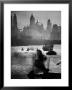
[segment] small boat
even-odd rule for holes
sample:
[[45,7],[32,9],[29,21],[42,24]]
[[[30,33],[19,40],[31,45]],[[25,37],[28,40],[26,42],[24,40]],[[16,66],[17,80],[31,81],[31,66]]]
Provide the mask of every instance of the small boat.
[[45,51],[53,50],[53,44],[48,44],[50,45],[44,45],[42,49]]
[[25,48],[20,49],[23,51],[24,49]]

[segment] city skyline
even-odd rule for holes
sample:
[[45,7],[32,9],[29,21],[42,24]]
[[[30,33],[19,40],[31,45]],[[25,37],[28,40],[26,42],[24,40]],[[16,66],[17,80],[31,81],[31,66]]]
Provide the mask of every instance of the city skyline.
[[[36,44],[45,44],[46,42],[50,42],[47,40],[51,40],[49,41],[54,40],[52,41],[57,40],[54,42],[59,43],[60,43],[61,39],[61,26],[58,26],[60,25],[53,23],[55,24],[52,23],[50,19],[45,19],[47,20],[46,25],[47,25],[46,30],[44,27],[42,22],[41,24],[38,20],[37,22],[36,19],[33,13],[31,13],[30,17],[28,19],[30,23],[28,24],[30,25],[24,26],[23,24],[23,29],[21,30],[18,26],[18,18],[16,13],[14,12],[16,11],[12,12],[11,13],[11,32],[12,42],[13,44],[11,45],[15,45],[18,44],[16,45],[20,44],[18,45],[24,44],[22,45]],[[19,12],[20,14],[20,11]],[[44,21],[44,18],[43,19]]]
[[35,18],[35,22],[37,22],[37,20],[42,24],[43,24],[44,29],[48,28],[47,27],[47,20],[50,19],[53,26],[53,24],[58,24],[56,25],[61,26],[61,12],[59,11],[12,11],[13,14],[14,12],[17,16],[17,24],[19,29],[23,29],[24,27],[29,25],[30,23],[30,17],[32,13]]

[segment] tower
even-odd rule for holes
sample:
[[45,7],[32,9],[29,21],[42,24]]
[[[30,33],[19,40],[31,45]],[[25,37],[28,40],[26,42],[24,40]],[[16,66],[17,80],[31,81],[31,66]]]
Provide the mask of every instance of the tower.
[[17,27],[17,18],[16,14],[14,14],[13,19],[14,27],[18,28]]
[[48,19],[47,24],[47,30],[49,30],[50,32],[52,25],[52,24],[50,20],[51,19]]
[[12,13],[14,14],[11,14],[11,28],[13,29],[17,28],[17,18],[16,14]]
[[33,15],[33,13],[30,18],[30,25],[36,24],[35,23],[35,19]]

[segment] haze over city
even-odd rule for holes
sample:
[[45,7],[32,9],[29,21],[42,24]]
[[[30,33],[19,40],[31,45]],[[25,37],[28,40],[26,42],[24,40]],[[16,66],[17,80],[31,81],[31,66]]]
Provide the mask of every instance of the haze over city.
[[18,28],[23,29],[23,27],[29,25],[30,23],[29,19],[32,13],[34,15],[35,19],[35,21],[39,20],[39,22],[43,24],[44,28],[48,27],[47,26],[47,20],[50,19],[52,23],[53,24],[57,24],[59,27],[61,24],[61,12],[59,11],[13,11],[13,13],[16,13],[17,17],[18,24]]
[[12,34],[11,32],[12,39],[12,43],[14,43],[14,44],[18,43],[17,45],[22,43],[22,45],[26,45],[25,44],[27,45],[28,43],[32,45],[33,44],[41,44],[41,45],[49,42],[47,41],[50,40],[57,40],[56,43],[60,43],[61,37],[61,12],[59,11],[12,11],[11,14],[11,30]]

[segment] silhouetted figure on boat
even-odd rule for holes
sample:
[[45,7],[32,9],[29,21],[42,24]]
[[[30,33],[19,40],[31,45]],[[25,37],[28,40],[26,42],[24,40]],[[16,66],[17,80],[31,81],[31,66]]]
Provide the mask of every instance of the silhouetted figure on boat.
[[37,49],[37,55],[34,63],[34,67],[37,69],[32,70],[29,75],[30,77],[31,78],[32,78],[38,74],[34,72],[36,71],[34,70],[37,70],[43,72],[43,76],[47,74],[49,70],[50,69],[46,69],[44,63],[45,60],[46,62],[46,58],[47,59],[45,55],[43,55],[41,50]]
[[47,70],[46,69],[44,63],[45,60],[46,62],[46,58],[47,59],[45,55],[42,54],[42,51],[37,49],[37,57],[35,61],[35,64],[34,64],[36,68],[37,68],[45,73],[46,73]]

